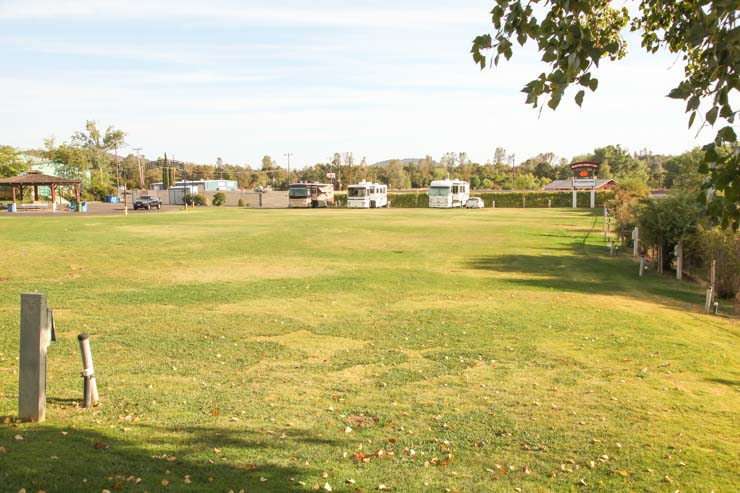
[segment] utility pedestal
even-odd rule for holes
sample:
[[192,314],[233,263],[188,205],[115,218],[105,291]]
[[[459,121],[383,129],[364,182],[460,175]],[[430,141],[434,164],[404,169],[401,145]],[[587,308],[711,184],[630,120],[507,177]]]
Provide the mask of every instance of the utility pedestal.
[[51,323],[47,301],[47,295],[40,293],[27,293],[21,295],[20,361],[19,382],[19,408],[18,415],[21,420],[41,422],[45,420],[46,410],[46,373],[47,349],[51,341]]

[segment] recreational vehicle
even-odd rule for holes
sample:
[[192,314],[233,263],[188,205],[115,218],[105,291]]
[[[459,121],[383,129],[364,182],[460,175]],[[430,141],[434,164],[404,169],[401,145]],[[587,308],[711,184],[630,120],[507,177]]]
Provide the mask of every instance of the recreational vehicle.
[[383,184],[362,181],[357,184],[348,186],[347,197],[347,208],[378,208],[388,206],[387,186]]
[[314,183],[295,183],[288,186],[289,208],[312,208],[334,206],[334,188],[332,184]]
[[429,208],[446,208],[463,207],[470,195],[470,187],[468,182],[457,180],[446,180],[431,181],[429,194]]

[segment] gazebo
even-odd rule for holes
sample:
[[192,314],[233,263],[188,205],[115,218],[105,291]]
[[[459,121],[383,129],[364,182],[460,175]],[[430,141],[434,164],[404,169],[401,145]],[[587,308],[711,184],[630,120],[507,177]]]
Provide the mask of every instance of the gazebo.
[[47,175],[39,171],[30,171],[25,174],[19,176],[0,179],[0,186],[10,186],[13,204],[16,205],[16,190],[18,190],[22,201],[24,187],[33,187],[33,197],[35,201],[39,201],[39,187],[49,187],[51,192],[52,210],[54,210],[57,196],[57,189],[61,186],[74,186],[76,201],[80,203],[80,180],[76,180]]

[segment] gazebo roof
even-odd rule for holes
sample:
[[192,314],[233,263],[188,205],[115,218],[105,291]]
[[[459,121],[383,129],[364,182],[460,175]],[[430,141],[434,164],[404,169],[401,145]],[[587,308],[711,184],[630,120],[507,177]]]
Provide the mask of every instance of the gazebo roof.
[[47,175],[37,171],[29,171],[28,173],[19,176],[0,179],[0,185],[13,185],[34,186],[57,185],[75,185],[80,184],[80,180],[75,180],[53,176]]

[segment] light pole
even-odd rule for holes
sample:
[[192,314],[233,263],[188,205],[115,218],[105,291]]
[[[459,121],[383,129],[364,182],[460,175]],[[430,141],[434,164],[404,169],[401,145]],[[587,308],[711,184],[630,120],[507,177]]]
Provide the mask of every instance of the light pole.
[[287,153],[283,155],[287,157],[287,184],[289,187],[290,183],[290,159],[293,154],[291,153]]

